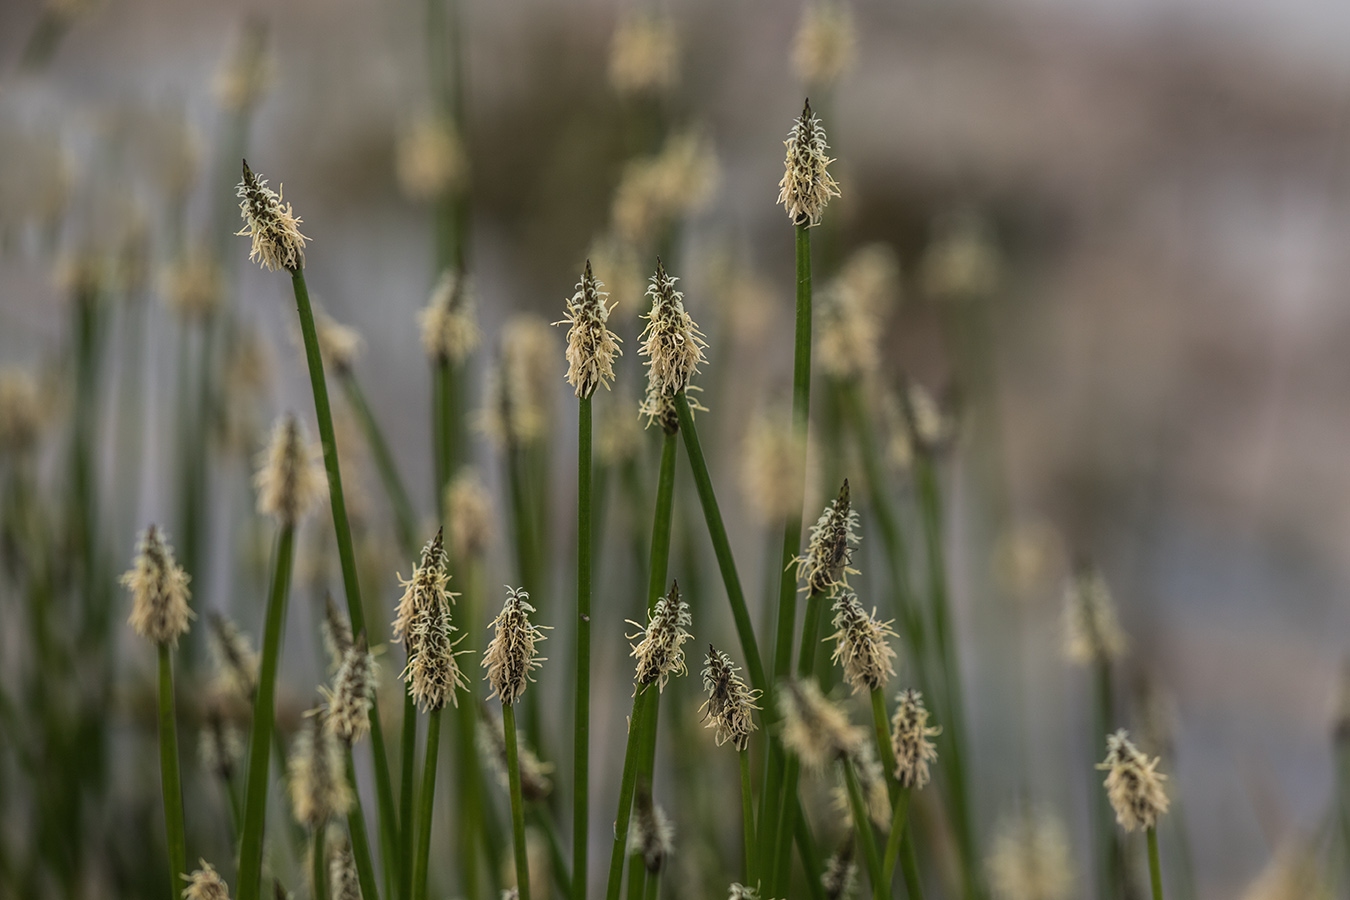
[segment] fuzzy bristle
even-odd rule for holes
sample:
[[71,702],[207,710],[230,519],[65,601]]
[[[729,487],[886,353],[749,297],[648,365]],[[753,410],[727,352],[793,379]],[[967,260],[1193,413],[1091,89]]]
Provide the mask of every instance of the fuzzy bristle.
[[272,271],[284,270],[295,273],[304,266],[304,249],[307,239],[297,228],[304,221],[294,215],[291,204],[284,202],[282,196],[267,187],[267,180],[254,173],[244,161],[242,180],[237,189],[241,213],[247,225],[237,235],[252,237],[252,246],[249,259]]
[[541,665],[544,658],[535,656],[537,642],[546,639],[541,627],[529,622],[529,614],[536,610],[528,603],[529,595],[526,591],[507,586],[508,596],[500,612],[491,625],[496,630],[481,661],[492,689],[489,698],[497,696],[504,705],[514,705],[532,680],[529,673]]
[[897,763],[895,777],[903,787],[921,789],[930,781],[929,764],[937,759],[937,752],[934,744],[928,739],[941,734],[941,727],[927,725],[929,714],[918,691],[908,688],[898,696],[896,710],[892,718],[892,743]]
[[188,587],[190,577],[176,562],[171,548],[157,527],[152,524],[141,536],[132,568],[121,576],[121,583],[132,593],[133,607],[128,621],[138,635],[155,643],[176,646],[178,638],[189,630],[190,620],[194,615],[188,605],[190,594]]
[[641,640],[632,646],[631,656],[637,660],[636,684],[644,686],[655,682],[662,691],[670,675],[684,675],[687,671],[682,645],[692,637],[686,629],[691,623],[690,607],[681,597],[677,583],[673,582],[669,594],[657,600],[646,625],[628,620],[642,631],[628,636],[630,640],[641,635]]
[[1169,801],[1162,784],[1166,777],[1156,771],[1160,758],[1150,759],[1133,745],[1126,730],[1121,729],[1107,737],[1107,758],[1096,768],[1109,772],[1104,783],[1119,825],[1127,831],[1155,828],[1159,818],[1168,811]]
[[819,224],[821,215],[830,198],[839,196],[838,185],[828,171],[829,164],[833,162],[826,154],[828,147],[825,134],[818,118],[813,114],[808,99],[801,114],[795,122],[785,143],[786,149],[785,173],[780,183],[780,192],[777,202],[785,207],[790,219],[798,226],[813,226]]

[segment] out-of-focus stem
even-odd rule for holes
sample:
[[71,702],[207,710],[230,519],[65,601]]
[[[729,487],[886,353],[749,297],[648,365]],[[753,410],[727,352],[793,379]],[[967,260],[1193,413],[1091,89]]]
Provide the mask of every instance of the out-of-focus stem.
[[181,875],[186,873],[186,844],[175,709],[172,661],[168,644],[158,644],[159,699],[158,703],[161,770],[171,882],[174,897],[180,892]]

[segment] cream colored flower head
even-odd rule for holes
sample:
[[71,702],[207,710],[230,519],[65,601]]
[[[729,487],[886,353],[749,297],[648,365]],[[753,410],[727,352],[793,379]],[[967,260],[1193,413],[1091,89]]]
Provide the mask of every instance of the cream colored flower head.
[[996,827],[989,856],[986,863],[990,887],[996,900],[1069,900],[1074,884],[1074,869],[1067,832],[1059,819],[1047,810],[1024,810],[1000,820]]
[[757,729],[752,713],[760,708],[755,701],[760,698],[760,691],[749,688],[737,672],[737,668],[728,655],[716,650],[710,643],[702,675],[704,688],[709,697],[700,709],[708,726],[714,728],[715,743],[720,746],[729,741],[733,742],[737,750],[748,749],[751,734]]
[[894,673],[895,651],[891,648],[890,639],[898,636],[891,626],[892,622],[881,622],[877,619],[875,609],[869,614],[850,590],[840,594],[833,607],[835,614],[833,622],[836,632],[832,637],[836,644],[831,660],[842,666],[845,677],[856,693],[883,689]]
[[893,251],[885,244],[870,244],[857,251],[848,259],[840,273],[821,293],[818,351],[821,369],[840,379],[860,379],[873,376],[879,371],[885,318],[892,308],[899,293],[899,268]]
[[405,590],[396,607],[396,616],[392,624],[393,641],[404,643],[410,659],[417,654],[417,642],[424,629],[424,624],[436,605],[452,605],[458,595],[449,591],[448,559],[444,549],[443,529],[438,529],[437,534],[424,546],[419,563],[410,579],[398,579]]
[[593,277],[590,260],[587,260],[581,281],[577,284],[575,293],[566,303],[566,318],[554,325],[568,324],[566,358],[568,365],[567,380],[574,388],[576,397],[589,398],[599,386],[609,387],[614,378],[613,361],[622,352],[618,346],[620,339],[606,327],[610,309],[606,301],[608,294],[600,289],[605,284]]
[[448,703],[458,707],[458,691],[468,688],[468,683],[457,661],[453,633],[458,630],[451,622],[449,592],[443,592],[415,614],[411,632],[408,636],[409,659],[402,676],[408,686],[409,691],[421,711],[441,709]]
[[268,52],[266,38],[266,26],[255,21],[247,26],[235,51],[214,75],[212,87],[217,100],[223,109],[229,112],[238,113],[253,108],[261,99],[275,79],[276,66],[274,57]]
[[336,841],[329,839],[329,897],[333,900],[361,900],[360,882],[349,840],[343,838]]
[[1096,568],[1086,568],[1074,575],[1070,580],[1065,592],[1064,611],[1064,651],[1067,658],[1076,664],[1109,663],[1122,657],[1127,647],[1126,636],[1119,623],[1111,595],[1103,575]]
[[216,681],[221,692],[242,701],[251,703],[257,682],[259,659],[249,640],[230,619],[213,610],[208,616],[210,639],[209,644],[217,669]]
[[176,314],[187,320],[198,321],[208,318],[221,307],[224,297],[223,276],[220,267],[210,252],[202,247],[191,246],[165,269],[160,280],[161,291],[165,305]]
[[668,18],[646,13],[635,13],[627,16],[617,24],[612,40],[609,64],[609,81],[614,90],[623,96],[666,91],[675,85],[678,75],[679,44],[673,22]]
[[190,594],[188,587],[190,577],[176,562],[171,548],[157,527],[152,525],[141,535],[132,568],[121,576],[121,583],[132,593],[133,607],[128,621],[138,635],[157,644],[176,646],[178,637],[189,630],[189,622],[194,616],[188,605]]
[[545,321],[535,315],[521,314],[509,319],[502,331],[498,364],[490,371],[486,384],[486,398],[479,426],[497,446],[503,448],[528,444],[543,437],[551,423],[552,403],[556,390],[558,352],[554,334]]
[[647,416],[649,425],[661,415],[663,401],[689,388],[692,376],[698,372],[698,366],[704,362],[703,349],[707,346],[700,331],[684,307],[682,292],[675,290],[677,278],[668,275],[659,259],[647,293],[653,304],[645,317],[648,323],[640,338],[642,344],[638,354],[647,357],[648,373],[648,397],[641,412]]
[[611,213],[614,231],[627,243],[634,246],[646,246],[673,220],[705,209],[714,196],[720,179],[718,160],[711,140],[702,131],[691,129],[669,136],[658,153],[630,161],[625,167],[613,198]]
[[306,237],[299,232],[298,225],[304,221],[294,215],[291,204],[285,203],[282,197],[268,188],[266,179],[254,174],[245,161],[243,165],[243,178],[237,189],[237,195],[240,199],[240,211],[247,225],[237,235],[252,237],[251,261],[259,261],[261,265],[271,271],[285,270],[293,273],[303,268]]
[[[528,802],[538,802],[544,800],[552,793],[553,785],[550,776],[554,769],[553,764],[541,761],[533,750],[521,738],[518,747],[518,765],[523,799]],[[507,763],[507,751],[501,722],[490,722],[486,716],[478,718],[477,741],[481,758],[485,759],[503,789],[509,791],[509,777]]]
[[948,218],[938,226],[936,235],[924,253],[920,263],[919,279],[925,295],[939,302],[956,302],[990,296],[998,291],[1003,275],[1003,263],[989,226],[983,219],[970,211],[963,211]]
[[361,739],[369,730],[369,712],[373,704],[377,680],[377,667],[373,656],[367,648],[364,634],[357,637],[346,649],[334,678],[333,687],[321,689],[327,706],[327,723],[334,735],[348,747]]
[[294,816],[298,822],[312,829],[322,828],[331,818],[345,815],[351,808],[354,800],[345,772],[342,749],[327,723],[325,711],[321,706],[306,713],[308,720],[296,738],[289,760],[289,788]]
[[787,149],[784,175],[780,183],[780,192],[777,202],[783,205],[794,224],[801,226],[813,226],[819,224],[821,215],[830,198],[839,196],[838,185],[828,171],[828,165],[834,161],[827,156],[828,145],[819,119],[812,114],[808,99],[799,118],[795,121],[785,145]]
[[897,697],[898,705],[892,719],[892,743],[897,763],[894,775],[903,787],[921,789],[930,781],[929,765],[938,758],[936,748],[929,738],[941,734],[941,727],[927,725],[929,714],[918,691],[908,688]]
[[798,755],[803,765],[811,771],[822,772],[831,762],[853,755],[865,739],[866,732],[850,723],[845,712],[822,695],[815,681],[788,681],[776,697],[783,717],[783,741],[788,748]]
[[458,473],[447,487],[446,507],[450,536],[450,545],[455,559],[461,563],[484,557],[495,532],[495,517],[491,497],[476,469],[466,468]]
[[[848,755],[847,760],[858,780],[867,817],[879,828],[887,827],[891,820],[891,809],[886,779],[871,743],[864,741],[857,746],[853,752]],[[852,827],[852,805],[844,772],[840,769],[836,774],[836,783],[832,792],[832,799],[845,827]]]
[[441,115],[428,115],[417,119],[399,138],[396,150],[396,172],[398,183],[405,196],[414,201],[428,201],[442,197],[462,187],[468,173],[468,157],[461,138],[452,121]]
[[728,900],[760,900],[759,894],[757,886],[748,886],[737,883],[732,883],[729,888]]
[[799,79],[808,86],[831,86],[854,62],[856,34],[851,10],[847,4],[836,0],[814,0],[805,7],[793,44],[793,64]]
[[508,595],[500,613],[489,626],[496,630],[483,657],[482,664],[487,670],[487,679],[492,689],[488,699],[496,695],[504,705],[512,705],[517,702],[532,679],[529,674],[546,659],[536,656],[536,644],[544,639],[543,627],[532,624],[528,615],[536,610],[528,603],[529,595],[526,591],[507,586]]
[[418,319],[422,344],[427,355],[434,361],[448,361],[458,364],[464,362],[470,353],[481,344],[481,334],[477,322],[476,303],[468,281],[453,270],[445,269],[431,294],[428,305],[419,312]]
[[322,450],[318,445],[309,442],[303,426],[293,415],[287,414],[275,423],[267,449],[258,457],[259,469],[253,482],[258,490],[258,512],[274,517],[282,526],[293,526],[327,493],[327,478],[321,463]]
[[202,859],[200,863],[200,868],[189,874],[184,874],[180,876],[187,884],[181,895],[186,900],[230,900],[226,882],[221,878],[211,864]]
[[635,621],[627,620],[642,631],[628,636],[630,640],[641,635],[641,640],[632,646],[631,654],[637,661],[636,683],[641,687],[656,682],[661,691],[671,675],[684,675],[687,671],[682,645],[693,637],[686,631],[692,621],[688,604],[682,599],[677,583],[672,582],[670,592],[657,600],[645,627]]
[[21,455],[30,451],[37,443],[44,419],[43,410],[37,383],[29,373],[16,367],[7,367],[0,371],[0,454]]
[[1155,828],[1160,817],[1168,811],[1169,801],[1162,784],[1166,776],[1156,772],[1160,759],[1155,757],[1151,760],[1130,742],[1127,730],[1121,729],[1107,737],[1107,758],[1096,768],[1109,772],[1104,783],[1118,822],[1126,831]]
[[797,579],[804,581],[802,590],[829,595],[836,584],[848,587],[847,575],[858,571],[850,567],[853,549],[859,541],[856,531],[859,519],[856,510],[852,510],[849,483],[845,478],[837,497],[825,510],[812,528],[806,556],[795,559],[797,567]]
[[349,371],[364,348],[364,341],[359,331],[353,327],[343,325],[322,310],[316,309],[314,317],[318,344],[322,359],[325,365],[339,372]]
[[758,410],[749,421],[742,446],[742,491],[750,510],[762,524],[777,525],[787,519],[801,514],[803,507],[802,484],[808,458],[812,455],[808,450],[808,443],[793,425],[790,409],[781,408],[768,411]]

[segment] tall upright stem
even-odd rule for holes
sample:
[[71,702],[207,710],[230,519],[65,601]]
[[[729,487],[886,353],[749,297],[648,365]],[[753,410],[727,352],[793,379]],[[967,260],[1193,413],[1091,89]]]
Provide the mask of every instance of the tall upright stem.
[[159,688],[158,709],[162,784],[170,867],[171,897],[177,897],[181,890],[181,875],[186,873],[186,844],[174,696],[174,685],[170,646],[162,642],[158,647],[158,674]]
[[341,369],[339,376],[345,395],[369,446],[376,463],[376,467],[394,513],[395,524],[403,552],[414,555],[418,549],[416,539],[416,515],[406,488],[401,478],[390,447],[369,405],[359,381],[350,369]]
[[416,704],[410,692],[405,691],[404,696],[400,760],[399,833],[406,837],[398,844],[397,877],[399,896],[405,900],[411,900],[412,892],[413,851],[414,845],[412,837],[415,832],[416,815],[415,804],[417,716]]
[[420,810],[413,880],[413,900],[426,900],[432,820],[437,763],[438,763],[442,708],[436,706],[429,713],[420,804]]
[[1150,828],[1146,830],[1150,874],[1152,893],[1152,900],[1164,900],[1156,828]]
[[311,852],[311,863],[312,895],[315,900],[328,900],[327,868],[325,862],[325,837],[326,825],[321,825],[313,830]]
[[353,855],[363,900],[380,900],[361,799],[357,787],[357,781],[351,747],[347,746],[345,754],[346,774],[354,800],[353,808],[348,812],[348,825]]
[[875,839],[874,831],[852,762],[845,758],[840,764],[843,768],[848,796],[856,834],[864,852],[864,857],[873,889],[874,900],[884,900],[890,893],[882,871],[880,858]]
[[641,738],[643,734],[648,695],[655,693],[650,686],[640,686],[635,693],[630,716],[626,749],[621,777],[619,801],[614,822],[614,840],[611,850],[611,858],[606,891],[606,900],[618,900],[622,881],[624,855],[626,851],[633,795],[635,788]]
[[755,828],[749,753],[748,748],[738,751],[741,787],[744,842],[745,885],[755,885],[758,880],[758,869],[757,850],[755,842]]
[[530,900],[528,860],[525,837],[516,727],[514,708],[512,704],[503,704],[503,725],[507,756],[508,779],[512,817],[515,865],[519,900]]
[[592,534],[592,397],[582,397],[579,402],[578,429],[578,485],[577,564],[576,669],[574,718],[574,741],[572,898],[586,900],[587,893],[590,671],[590,631]]

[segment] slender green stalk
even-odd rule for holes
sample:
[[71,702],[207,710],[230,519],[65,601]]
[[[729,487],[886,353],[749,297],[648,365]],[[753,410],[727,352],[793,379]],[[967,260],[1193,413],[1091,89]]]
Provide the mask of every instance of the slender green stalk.
[[161,643],[158,647],[159,699],[158,704],[161,772],[170,868],[172,896],[178,896],[181,883],[180,876],[186,873],[186,844],[175,709],[173,673],[169,645]]
[[[302,268],[291,273],[315,407],[329,487],[331,509],[352,634],[370,633],[367,627],[357,573],[356,559],[342,485],[335,433],[312,307]],[[392,790],[381,719],[376,698],[372,697],[369,716],[381,828],[389,845],[399,846]]]
[[841,763],[843,770],[855,829],[859,842],[862,846],[870,880],[872,884],[874,900],[884,900],[889,895],[888,882],[885,882],[873,829],[861,791],[857,777],[850,760],[844,759]]
[[445,491],[451,477],[453,448],[451,403],[453,395],[450,359],[441,357],[434,364],[433,416],[435,443],[434,465],[436,481],[434,496],[437,512],[442,523],[446,521]]
[[519,900],[530,900],[528,860],[525,837],[517,742],[516,727],[514,708],[513,704],[503,704],[503,724],[506,747],[509,788],[512,815],[515,865]]
[[649,686],[638,687],[635,694],[629,721],[628,737],[621,778],[619,801],[614,823],[614,842],[612,847],[606,894],[606,900],[618,900],[622,881],[624,856],[626,851],[633,796],[637,777],[639,750],[648,704],[648,697],[656,692]]
[[411,501],[399,472],[390,447],[369,405],[359,381],[350,369],[340,369],[338,373],[344,393],[375,460],[377,470],[393,511],[400,544],[406,554],[415,554],[418,549],[416,534],[416,515]]
[[793,798],[798,805],[798,812],[796,816],[795,836],[799,858],[806,875],[806,884],[811,900],[826,900],[822,883],[822,866],[814,840],[811,835],[808,821],[801,811],[799,798]]
[[1159,860],[1157,835],[1156,828],[1150,828],[1146,830],[1152,894],[1152,900],[1163,900],[1163,893],[1161,871]]
[[589,756],[590,658],[590,625],[592,548],[592,397],[579,399],[578,432],[578,479],[576,669],[574,720],[573,852],[571,897],[584,900],[587,895]]
[[351,747],[347,746],[345,756],[346,776],[351,787],[354,802],[353,807],[348,814],[348,828],[351,840],[352,850],[362,894],[363,900],[379,900],[379,894],[360,795],[357,789],[357,781]]
[[892,884],[897,854],[908,893],[912,900],[920,900],[922,892],[907,815],[911,789],[901,787],[894,775],[897,765],[890,736],[884,698],[882,688],[871,691],[871,704],[874,733],[893,811],[893,820],[883,860],[883,876],[888,887]]
[[[478,862],[477,851],[479,830],[484,827],[482,819],[482,803],[480,790],[481,772],[477,754],[475,737],[477,726],[475,707],[479,700],[470,692],[471,699],[461,703],[456,711],[458,721],[457,736],[458,741],[457,754],[460,807],[455,819],[459,836],[460,867],[465,898],[479,897]],[[466,623],[462,626],[468,634],[471,626]]]
[[418,824],[418,834],[413,879],[413,900],[426,900],[430,845],[437,763],[439,755],[442,707],[435,707],[429,712]]
[[274,725],[275,684],[280,655],[294,551],[294,526],[282,525],[278,535],[273,568],[274,574],[266,610],[261,660],[253,712],[237,890],[238,900],[255,900],[259,898],[264,827],[269,778],[270,750]]
[[311,874],[313,894],[314,900],[327,900],[328,896],[327,871],[325,860],[325,836],[326,826],[322,826],[313,830],[311,853],[311,861],[312,865]]
[[415,767],[417,732],[417,716],[416,705],[411,693],[405,691],[401,745],[399,812],[400,816],[398,832],[408,838],[398,844],[398,874],[399,896],[407,900],[412,900],[413,843],[411,839],[415,826]]
[[[892,804],[893,812],[891,827],[884,853],[882,870],[885,884],[889,886],[892,882],[895,868],[908,824],[908,811],[911,795],[911,788],[901,788],[896,799]],[[907,888],[911,896],[917,900],[918,896],[915,892],[917,885],[909,883],[909,879],[906,875]]]
[[[1115,829],[1114,817],[1105,794],[1100,788],[1095,768],[1089,770],[1093,812],[1092,822],[1096,839],[1096,859],[1099,895],[1104,900],[1118,897],[1123,876],[1123,863],[1120,844]],[[1104,659],[1093,662],[1093,679],[1094,695],[1089,747],[1096,747],[1102,735],[1110,734],[1115,721],[1113,682],[1110,661]]]
[[758,865],[755,838],[755,827],[749,754],[748,748],[738,752],[741,785],[744,844],[745,884],[754,886],[758,881]]

